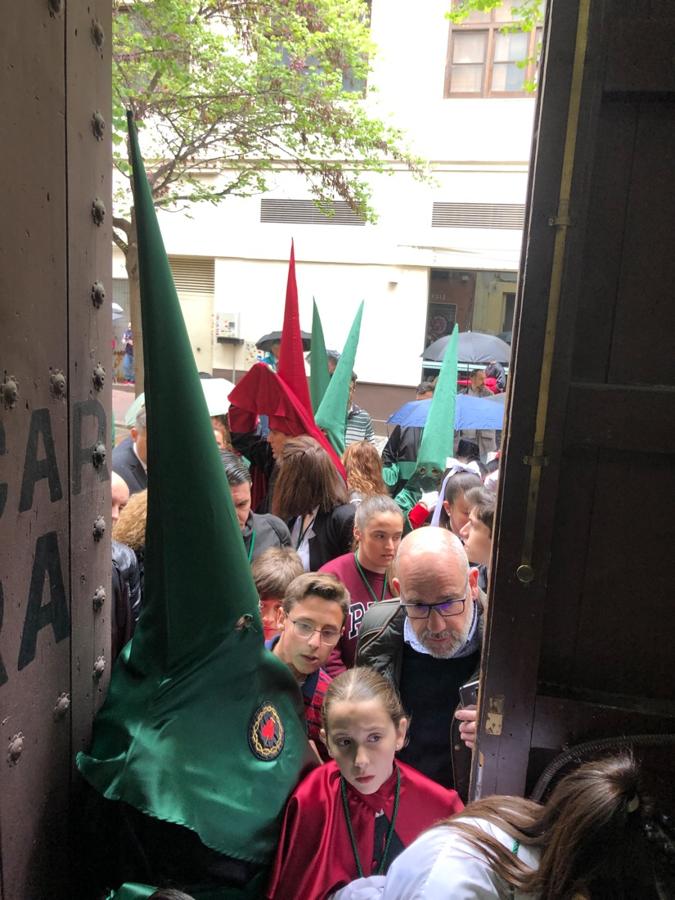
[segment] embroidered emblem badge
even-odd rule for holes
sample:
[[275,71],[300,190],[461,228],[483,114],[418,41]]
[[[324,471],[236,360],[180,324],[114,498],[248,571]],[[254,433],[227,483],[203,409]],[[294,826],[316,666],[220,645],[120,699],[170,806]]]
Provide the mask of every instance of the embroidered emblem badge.
[[271,761],[277,758],[282,751],[285,739],[285,731],[279,715],[274,706],[269,703],[264,703],[254,713],[249,724],[248,737],[249,746],[256,757],[264,761]]

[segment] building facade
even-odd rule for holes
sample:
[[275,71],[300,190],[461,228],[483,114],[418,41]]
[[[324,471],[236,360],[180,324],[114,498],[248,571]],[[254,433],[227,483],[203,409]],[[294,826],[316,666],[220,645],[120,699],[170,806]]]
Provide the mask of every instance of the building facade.
[[[302,178],[281,164],[271,174],[268,193],[250,198],[231,197],[216,207],[204,204],[187,215],[160,213],[160,221],[200,370],[232,378],[255,362],[255,340],[268,331],[281,328],[290,239],[295,241],[302,328],[310,330],[313,297],[319,306],[328,348],[341,349],[359,302],[366,302],[356,368],[359,379],[357,399],[380,422],[400,403],[410,398],[423,373],[421,355],[425,346],[454,327],[497,333],[511,331],[524,212],[529,154],[535,101],[524,82],[532,76],[532,63],[516,64],[534,51],[537,35],[502,34],[503,21],[510,17],[508,2],[497,12],[475,14],[459,27],[450,25],[438,0],[418,0],[413,16],[404,0],[372,0],[371,30],[377,52],[364,101],[372,111],[405,131],[412,151],[429,161],[431,180],[419,183],[402,166],[370,179],[377,224],[365,224],[343,203],[335,203],[335,215],[327,218],[314,206]],[[114,255],[116,298],[124,308],[124,263],[121,255]]]

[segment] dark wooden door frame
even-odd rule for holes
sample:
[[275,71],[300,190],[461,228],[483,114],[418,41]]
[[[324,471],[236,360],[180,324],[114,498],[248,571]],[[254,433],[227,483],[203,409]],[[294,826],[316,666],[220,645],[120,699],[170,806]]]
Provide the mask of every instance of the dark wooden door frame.
[[[598,101],[598,70],[602,65],[603,49],[586,41],[603,32],[604,0],[550,0],[544,32],[544,58],[536,118],[528,194],[527,236],[522,253],[513,346],[515,360],[508,401],[509,423],[506,437],[494,540],[488,623],[484,648],[479,720],[479,750],[475,755],[471,796],[499,793],[524,794],[537,698],[537,680],[555,507],[569,379],[561,375],[571,364],[570,336],[575,314],[575,271],[564,263],[576,253],[583,236],[589,168],[593,148],[594,110]],[[571,178],[569,198],[562,195],[566,177]],[[561,377],[549,378],[553,369]]]

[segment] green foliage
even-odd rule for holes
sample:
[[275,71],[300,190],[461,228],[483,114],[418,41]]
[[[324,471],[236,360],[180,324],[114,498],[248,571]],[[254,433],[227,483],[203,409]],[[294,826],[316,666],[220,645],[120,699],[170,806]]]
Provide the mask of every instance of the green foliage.
[[[132,108],[138,124],[155,204],[170,208],[196,201],[217,202],[228,194],[243,195],[263,191],[271,169],[289,165],[304,175],[317,202],[340,198],[371,220],[374,216],[363,172],[387,170],[392,161],[405,164],[419,177],[423,172],[421,162],[410,154],[399,131],[368,115],[359,92],[344,88],[343,84],[366,82],[372,50],[368,26],[369,4],[363,0],[137,0],[131,3],[114,2],[113,146],[116,169],[125,180],[129,177],[125,109]],[[130,196],[123,180],[115,199],[122,214],[129,214]],[[125,232],[128,222],[118,217],[114,225]]]
[[[505,26],[504,31],[514,30],[529,31],[542,23],[545,4],[546,0],[522,0],[512,6],[514,18],[518,22],[517,26]],[[502,5],[502,0],[452,0],[452,9],[445,15],[453,22],[457,24],[462,23],[471,12],[488,12]]]

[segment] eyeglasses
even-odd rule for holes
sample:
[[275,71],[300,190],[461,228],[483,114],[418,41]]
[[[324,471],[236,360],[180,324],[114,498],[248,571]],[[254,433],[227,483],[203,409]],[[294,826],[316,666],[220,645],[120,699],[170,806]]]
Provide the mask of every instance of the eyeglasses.
[[341,632],[339,629],[329,627],[321,628],[316,628],[310,623],[300,620],[295,620],[288,618],[292,624],[295,632],[298,636],[304,639],[310,639],[314,633],[319,633],[321,642],[327,645],[334,645],[338,642]]
[[466,600],[466,592],[468,589],[468,582],[464,598],[447,598],[432,604],[428,604],[416,601],[410,602],[405,602],[401,594],[401,606],[405,609],[407,616],[411,619],[428,619],[432,611],[436,612],[445,618],[461,615],[464,611]]

